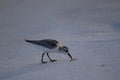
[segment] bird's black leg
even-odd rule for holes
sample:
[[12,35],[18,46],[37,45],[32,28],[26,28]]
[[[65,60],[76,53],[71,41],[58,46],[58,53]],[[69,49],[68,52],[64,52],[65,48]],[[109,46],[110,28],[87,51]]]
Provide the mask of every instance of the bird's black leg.
[[43,62],[43,58],[46,52],[45,51],[42,55],[41,62],[44,63],[48,63],[44,61]]
[[47,51],[47,55],[51,62],[58,61],[56,60],[52,60],[49,55]]

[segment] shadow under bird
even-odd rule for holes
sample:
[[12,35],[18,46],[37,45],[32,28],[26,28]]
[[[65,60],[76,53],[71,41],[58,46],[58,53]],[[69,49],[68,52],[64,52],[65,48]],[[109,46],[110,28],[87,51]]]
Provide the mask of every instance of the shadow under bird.
[[51,39],[45,39],[41,40],[25,40],[25,41],[39,46],[43,48],[44,48],[44,53],[42,55],[41,62],[44,63],[48,63],[43,60],[45,54],[46,54],[51,62],[53,62],[57,60],[51,59],[51,56],[50,58],[49,53],[54,52],[58,52],[63,53],[69,56],[70,57],[70,61],[74,60],[70,53],[69,52],[69,48],[66,46],[62,46],[59,41]]

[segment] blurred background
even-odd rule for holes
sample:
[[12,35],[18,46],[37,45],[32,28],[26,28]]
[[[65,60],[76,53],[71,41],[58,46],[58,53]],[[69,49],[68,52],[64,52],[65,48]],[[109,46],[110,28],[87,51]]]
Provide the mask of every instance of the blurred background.
[[[85,80],[120,80],[120,53],[119,55],[120,49],[120,1],[118,0],[0,0],[0,80],[36,80],[40,79],[47,80]],[[27,43],[24,42],[24,39],[35,39],[39,40],[44,39],[49,39],[47,38],[59,40],[65,45],[69,46],[72,55],[78,59],[72,63],[66,62],[60,62],[52,63],[44,65],[35,65],[40,63],[40,58],[42,51]],[[52,55],[56,58],[67,58],[63,55]]]

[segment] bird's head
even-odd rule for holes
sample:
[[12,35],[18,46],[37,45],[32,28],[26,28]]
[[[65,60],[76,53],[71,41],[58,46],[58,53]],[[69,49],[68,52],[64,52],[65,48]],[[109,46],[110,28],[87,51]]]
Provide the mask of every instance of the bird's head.
[[68,55],[72,61],[72,59],[73,59],[70,53],[69,52],[69,48],[67,46],[63,46],[59,48],[59,51],[63,53]]

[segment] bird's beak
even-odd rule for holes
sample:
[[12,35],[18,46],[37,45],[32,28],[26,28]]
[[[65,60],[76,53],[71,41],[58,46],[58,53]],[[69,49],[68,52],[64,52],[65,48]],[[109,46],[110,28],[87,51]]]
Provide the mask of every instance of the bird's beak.
[[70,53],[68,51],[68,55],[72,61],[72,59],[73,59]]

